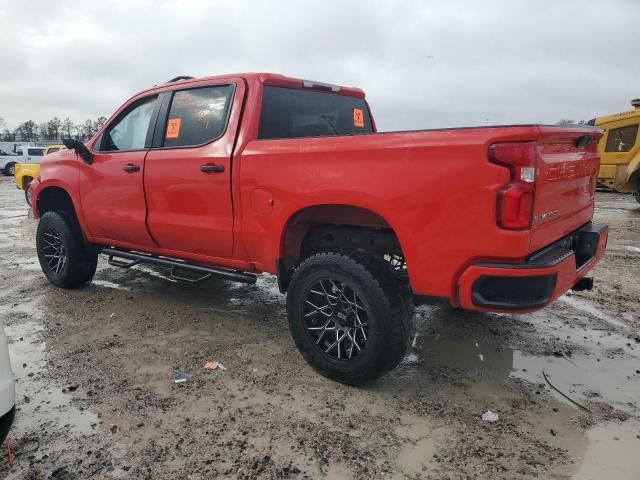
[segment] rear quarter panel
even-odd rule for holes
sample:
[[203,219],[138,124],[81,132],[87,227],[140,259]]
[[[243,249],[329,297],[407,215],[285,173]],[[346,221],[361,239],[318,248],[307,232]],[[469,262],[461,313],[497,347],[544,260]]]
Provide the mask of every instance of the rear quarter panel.
[[[525,126],[425,131],[334,137],[276,140],[256,140],[248,142],[234,166],[239,176],[240,200],[237,231],[249,257],[262,270],[273,272],[285,226],[292,215],[307,206],[333,204],[350,205],[368,209],[384,218],[398,236],[405,256],[414,293],[453,297],[456,277],[468,265],[477,260],[509,259],[522,260],[528,253],[530,233],[501,231],[496,225],[496,193],[510,179],[507,169],[488,163],[487,146],[496,141],[534,141],[539,134],[539,127]],[[273,208],[268,214],[251,205],[251,195],[256,190],[269,192],[273,201]]]

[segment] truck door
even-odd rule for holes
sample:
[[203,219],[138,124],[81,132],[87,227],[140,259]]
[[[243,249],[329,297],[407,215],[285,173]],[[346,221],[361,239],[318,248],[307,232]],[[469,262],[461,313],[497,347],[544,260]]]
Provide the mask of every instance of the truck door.
[[80,199],[84,218],[91,236],[104,240],[109,240],[142,246],[151,246],[155,245],[146,228],[146,207],[143,188],[143,178],[145,162],[160,104],[158,96],[154,95],[135,101],[127,107],[109,124],[93,147],[94,158],[91,165],[82,164],[79,181],[80,189]]
[[241,79],[204,84],[174,91],[164,104],[160,112],[152,148],[146,159],[144,182],[148,210],[147,225],[151,234],[160,247],[177,252],[183,252],[221,258],[231,258],[233,245],[233,214],[231,192],[231,159],[245,88]]

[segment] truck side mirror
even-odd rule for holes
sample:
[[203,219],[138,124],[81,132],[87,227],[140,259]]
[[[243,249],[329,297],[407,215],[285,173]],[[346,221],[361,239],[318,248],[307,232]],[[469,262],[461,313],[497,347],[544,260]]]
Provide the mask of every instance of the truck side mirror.
[[63,143],[67,149],[74,150],[76,155],[80,156],[86,165],[91,165],[93,160],[93,155],[89,149],[79,140],[70,138],[65,138],[67,139],[63,139]]

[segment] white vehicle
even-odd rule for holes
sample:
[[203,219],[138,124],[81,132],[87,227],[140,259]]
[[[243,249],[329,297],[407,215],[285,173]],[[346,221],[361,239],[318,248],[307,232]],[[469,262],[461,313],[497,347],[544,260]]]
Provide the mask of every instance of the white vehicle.
[[40,163],[44,155],[45,147],[21,146],[16,149],[16,154],[4,155],[0,155],[0,170],[4,175],[11,176],[15,175],[15,164],[20,163]]
[[9,356],[9,352],[7,338],[1,325],[0,326],[0,443],[4,442],[14,419],[15,411],[15,382]]

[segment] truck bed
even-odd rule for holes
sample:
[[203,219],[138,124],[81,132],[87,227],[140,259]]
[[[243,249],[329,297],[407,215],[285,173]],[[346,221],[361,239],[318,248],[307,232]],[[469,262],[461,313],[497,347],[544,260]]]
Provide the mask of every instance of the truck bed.
[[[406,131],[353,136],[251,141],[240,152],[241,178],[237,184],[243,209],[242,243],[260,269],[271,270],[270,260],[279,247],[280,236],[271,233],[279,230],[296,211],[329,196],[332,203],[354,205],[378,213],[398,235],[405,256],[412,286],[417,293],[454,298],[458,276],[464,268],[478,261],[522,262],[532,253],[587,223],[593,212],[594,179],[598,169],[595,144],[601,133],[589,128],[572,129],[534,125],[518,125]],[[539,157],[535,195],[535,216],[558,210],[558,214],[535,221],[531,230],[511,231],[501,229],[496,223],[496,195],[509,181],[509,170],[487,161],[488,146],[497,142],[537,142]],[[251,206],[253,189],[261,185],[274,185],[274,215],[256,215]],[[584,148],[575,147],[575,141],[587,135],[594,139]]]

